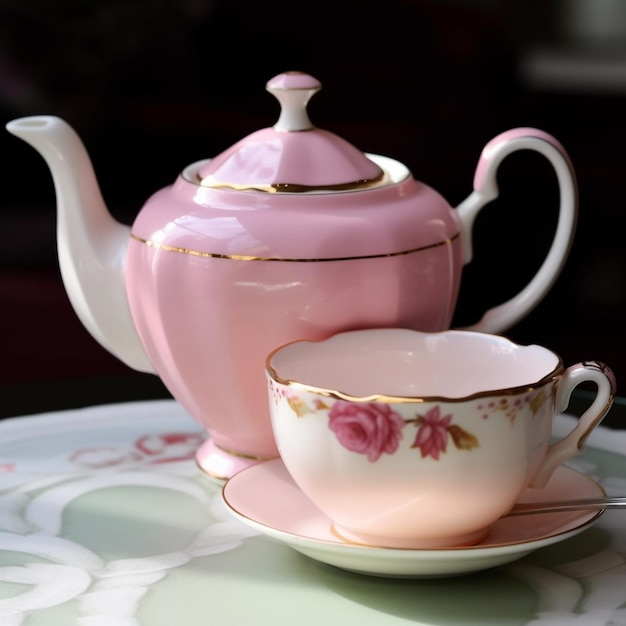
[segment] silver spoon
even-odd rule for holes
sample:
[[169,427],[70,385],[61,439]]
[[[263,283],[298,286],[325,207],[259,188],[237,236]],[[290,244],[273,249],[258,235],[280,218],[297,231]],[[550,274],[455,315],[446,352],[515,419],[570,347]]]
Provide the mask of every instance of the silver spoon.
[[626,508],[626,496],[618,497],[602,496],[600,497],[589,497],[564,500],[560,500],[520,503],[515,504],[509,512],[504,517],[543,513],[562,512],[577,510],[598,509],[596,510]]

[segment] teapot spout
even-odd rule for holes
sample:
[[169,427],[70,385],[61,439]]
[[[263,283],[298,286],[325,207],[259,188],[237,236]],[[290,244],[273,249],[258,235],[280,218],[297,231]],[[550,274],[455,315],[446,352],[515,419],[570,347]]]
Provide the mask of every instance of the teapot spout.
[[14,120],[5,125],[8,131],[28,143],[41,154],[51,171],[57,200],[57,247],[61,274],[68,297],[77,315],[90,334],[106,349],[130,367],[138,371],[154,373],[154,369],[143,348],[133,322],[127,300],[124,283],[124,268],[125,252],[130,236],[130,228],[118,222],[111,216],[104,203],[88,153],[75,131],[62,119],[52,116],[31,116]]

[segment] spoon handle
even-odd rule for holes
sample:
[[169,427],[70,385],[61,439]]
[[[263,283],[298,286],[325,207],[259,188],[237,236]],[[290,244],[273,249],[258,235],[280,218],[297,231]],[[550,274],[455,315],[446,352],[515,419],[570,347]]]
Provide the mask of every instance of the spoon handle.
[[515,504],[505,517],[531,514],[561,512],[576,510],[596,509],[600,510],[605,509],[609,509],[626,508],[626,497],[589,497],[567,500],[561,500],[537,502],[519,503]]

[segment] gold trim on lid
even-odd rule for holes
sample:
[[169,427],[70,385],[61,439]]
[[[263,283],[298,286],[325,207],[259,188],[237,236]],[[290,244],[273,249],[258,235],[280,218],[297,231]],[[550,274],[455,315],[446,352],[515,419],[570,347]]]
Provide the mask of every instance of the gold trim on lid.
[[310,186],[296,183],[248,184],[242,184],[214,181],[209,181],[197,174],[197,183],[201,186],[209,188],[222,189],[230,189],[238,191],[244,191],[251,190],[269,193],[295,193],[318,192],[330,192],[351,191],[369,188],[379,184],[383,182],[386,174],[382,171],[377,177],[369,179],[363,179],[346,183],[322,185]]

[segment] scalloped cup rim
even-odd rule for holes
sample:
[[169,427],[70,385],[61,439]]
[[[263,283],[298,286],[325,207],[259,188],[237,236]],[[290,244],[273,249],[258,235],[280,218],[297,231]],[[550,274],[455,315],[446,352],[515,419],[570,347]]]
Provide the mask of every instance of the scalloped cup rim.
[[[318,341],[300,340],[287,343],[275,349],[267,356],[265,366],[267,376],[278,384],[326,396],[358,402],[425,402],[435,401],[462,402],[485,395],[515,394],[541,386],[564,370],[561,356],[538,344],[521,345],[503,336],[464,330],[426,332],[402,328],[382,328],[344,331]],[[515,378],[507,378],[508,368],[501,368],[502,364],[511,359],[525,359],[527,366],[522,369],[515,368]],[[444,365],[448,368],[451,362],[456,362],[457,371],[441,370]]]

